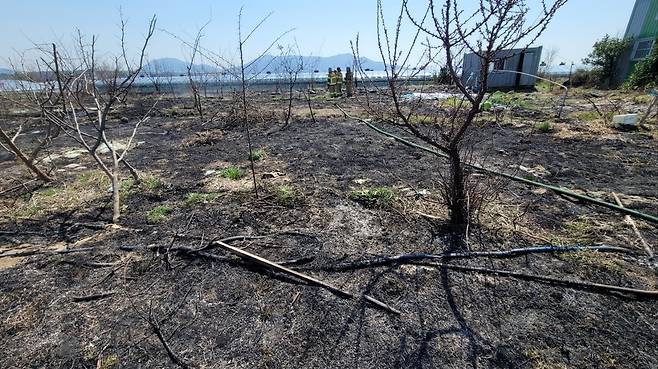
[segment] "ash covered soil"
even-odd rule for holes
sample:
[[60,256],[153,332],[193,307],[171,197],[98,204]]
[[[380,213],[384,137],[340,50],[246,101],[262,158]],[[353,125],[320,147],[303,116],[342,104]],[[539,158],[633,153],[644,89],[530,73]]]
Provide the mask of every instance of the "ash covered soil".
[[[111,217],[109,183],[85,154],[77,155],[73,141],[61,136],[49,150],[49,164],[57,167],[55,183],[44,187],[35,183],[0,196],[0,367],[97,368],[176,367],[167,349],[188,366],[208,368],[658,368],[658,310],[656,302],[489,275],[471,274],[428,265],[397,265],[337,271],[330,267],[383,255],[418,252],[441,253],[450,250],[446,229],[447,213],[440,200],[439,173],[445,169],[442,160],[383,137],[360,122],[345,118],[328,101],[315,100],[316,124],[306,114],[304,101],[296,102],[294,119],[286,129],[266,118],[252,127],[253,146],[265,153],[254,163],[260,197],[254,197],[244,129],[219,113],[217,121],[205,124],[191,113],[190,100],[167,100],[137,133],[138,144],[127,157],[142,174],[142,184],[131,183],[126,172],[122,188],[123,211],[120,226],[107,225]],[[473,259],[449,261],[454,264],[507,270],[651,290],[658,289],[657,273],[621,214],[569,200],[542,189],[496,179],[499,194],[480,214],[481,224],[472,228],[471,251],[500,250],[539,245],[607,245],[631,248],[633,253],[584,252],[534,255],[509,259]],[[658,145],[656,131],[619,131],[604,125],[570,118],[552,124],[550,132],[539,132],[534,124],[544,116],[521,110],[497,122],[492,118],[479,122],[479,164],[566,187],[612,202],[615,191],[626,206],[649,213],[658,213]],[[266,236],[259,239],[232,242],[234,246],[274,261],[295,261],[288,266],[356,294],[368,294],[403,312],[398,316],[376,308],[361,299],[347,299],[235,257],[216,247],[204,251],[220,258],[170,252],[166,248],[205,246],[211,240],[237,235]],[[30,178],[22,167],[10,157],[0,162],[0,192]],[[0,120],[5,129],[24,123],[19,143],[31,144],[30,132],[42,129],[37,119],[14,114]],[[390,188],[393,200],[374,206],[355,201],[350,193],[367,188]],[[133,128],[117,118],[125,116],[134,121],[144,107],[135,103],[118,112],[111,128],[125,141]],[[92,248],[86,252],[3,258],[3,253],[62,249]],[[649,244],[658,245],[656,227],[638,220],[639,229]],[[235,181],[223,175],[228,167],[239,167],[245,175]],[[226,102],[215,99],[210,109],[229,111]],[[108,295],[85,302],[75,299],[104,293]],[[356,104],[342,100],[343,105],[359,115]],[[277,106],[265,95],[262,107]],[[406,135],[396,127],[381,125],[388,130]]]

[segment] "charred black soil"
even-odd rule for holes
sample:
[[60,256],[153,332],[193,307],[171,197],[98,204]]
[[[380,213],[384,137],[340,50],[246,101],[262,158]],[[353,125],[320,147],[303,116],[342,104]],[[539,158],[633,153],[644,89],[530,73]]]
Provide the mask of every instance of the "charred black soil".
[[[253,124],[254,148],[262,151],[254,165],[260,197],[254,197],[244,127],[221,114],[216,122],[202,123],[180,99],[162,102],[156,115],[141,128],[128,158],[143,176],[141,184],[123,180],[123,214],[119,226],[107,225],[112,218],[108,182],[85,154],[76,153],[74,143],[62,136],[50,147],[47,165],[56,167],[56,182],[45,187],[34,182],[0,196],[0,366],[66,368],[175,367],[151,323],[155,322],[172,352],[190,366],[212,368],[477,368],[658,368],[658,312],[656,302],[489,275],[470,274],[430,265],[397,265],[333,272],[331,267],[383,255],[418,252],[441,253],[451,249],[445,226],[448,216],[439,196],[438,177],[444,166],[443,160],[383,137],[362,123],[345,118],[333,106],[334,101],[314,100],[318,123],[312,123],[301,100],[296,103],[297,118],[285,130],[272,120],[273,114]],[[509,259],[466,259],[451,263],[653,290],[658,288],[655,266],[648,260],[621,214],[557,196],[546,190],[498,179],[490,185],[500,189],[498,197],[484,208],[469,243],[471,251],[500,250],[538,245],[607,245],[631,248],[635,253],[584,252],[535,255]],[[537,115],[519,111],[496,123],[492,116],[479,122],[478,164],[559,185],[614,203],[614,191],[628,208],[658,214],[658,145],[656,131],[619,131],[604,124],[577,120],[578,107],[564,121],[551,120],[551,130],[536,129]],[[350,300],[231,256],[220,249],[207,249],[216,259],[193,253],[167,252],[167,248],[206,246],[209,241],[237,235],[267,236],[232,244],[273,261],[295,261],[292,267],[350,292],[371,295],[403,312],[398,316],[376,308],[361,299]],[[26,182],[31,177],[9,156],[0,162],[0,192]],[[37,120],[16,112],[0,121],[4,128],[25,122],[20,140],[29,146],[32,132],[42,129]],[[136,103],[119,111],[113,124],[121,139],[129,137],[132,125],[121,123],[119,117],[135,118],[149,105]],[[374,204],[355,201],[354,191],[374,188],[391,190],[392,198]],[[1,257],[17,251],[48,251],[92,247],[88,252]],[[638,220],[641,232],[650,245],[658,244],[656,227]],[[212,110],[229,111],[227,103],[215,99]],[[239,179],[228,178],[226,168],[238,169]],[[359,115],[354,102],[339,102]],[[261,96],[263,109],[277,104]],[[393,126],[382,128],[410,137]]]

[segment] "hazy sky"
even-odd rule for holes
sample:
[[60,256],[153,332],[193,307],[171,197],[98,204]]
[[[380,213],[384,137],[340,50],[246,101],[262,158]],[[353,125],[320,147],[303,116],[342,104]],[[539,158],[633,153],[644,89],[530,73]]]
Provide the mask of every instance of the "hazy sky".
[[[270,12],[274,13],[260,31],[254,35],[247,47],[247,57],[253,56],[269,44],[279,34],[291,28],[296,28],[281,44],[297,42],[303,54],[327,56],[350,52],[349,43],[360,32],[362,55],[377,59],[375,28],[375,0],[343,0],[321,1],[280,0],[272,1],[259,0],[225,1],[199,0],[100,0],[2,0],[0,18],[0,65],[7,65],[6,60],[35,43],[49,43],[56,40],[70,45],[76,28],[88,35],[94,34],[100,37],[97,49],[112,53],[116,52],[118,44],[119,7],[128,19],[128,37],[133,50],[144,34],[151,14],[157,14],[159,27],[187,39],[192,39],[198,28],[210,20],[202,45],[230,58],[235,57],[237,17],[240,6],[244,5],[244,28],[252,26],[258,19]],[[589,51],[594,41],[606,34],[623,35],[635,0],[570,0],[536,44],[559,49],[558,61],[580,61]],[[166,33],[158,32],[154,38],[148,52],[150,58],[171,57],[185,59],[189,52]],[[399,9],[400,0],[383,0],[387,14],[394,15]],[[414,6],[419,14],[424,0],[416,0]],[[467,7],[477,0],[459,0]],[[531,7],[539,0],[528,0]]]

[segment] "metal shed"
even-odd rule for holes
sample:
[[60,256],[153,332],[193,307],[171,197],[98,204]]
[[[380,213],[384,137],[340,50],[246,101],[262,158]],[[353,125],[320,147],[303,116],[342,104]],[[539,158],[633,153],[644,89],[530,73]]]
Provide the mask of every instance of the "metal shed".
[[[533,76],[537,74],[541,59],[542,47],[522,49],[512,49],[500,51],[496,56],[497,61],[490,66],[490,73],[488,79],[488,89],[493,90],[515,90],[530,89],[534,87],[537,78]],[[461,79],[468,87],[474,90],[478,90],[480,85],[479,79],[481,64],[481,58],[473,52],[464,56],[463,68]]]

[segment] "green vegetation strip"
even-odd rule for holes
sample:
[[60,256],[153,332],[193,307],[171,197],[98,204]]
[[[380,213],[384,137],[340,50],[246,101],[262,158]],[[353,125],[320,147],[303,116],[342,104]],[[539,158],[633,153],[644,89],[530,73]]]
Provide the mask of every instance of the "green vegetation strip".
[[[557,193],[590,203],[632,216],[648,221],[658,225],[658,217],[653,215],[647,214],[610,203],[594,198],[576,193],[572,191],[552,185],[539,182],[516,176],[510,174],[489,169],[476,165],[469,164],[468,167],[479,172],[506,178],[533,186],[545,188]],[[421,145],[412,142],[382,129],[363,119],[350,116],[352,118],[363,122],[370,128],[381,134],[392,138],[405,145],[422,150],[447,159],[447,154],[442,153]]]

